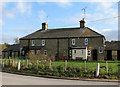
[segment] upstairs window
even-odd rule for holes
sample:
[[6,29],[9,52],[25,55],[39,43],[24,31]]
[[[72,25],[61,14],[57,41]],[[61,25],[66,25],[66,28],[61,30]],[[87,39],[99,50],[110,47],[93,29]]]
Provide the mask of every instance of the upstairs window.
[[75,39],[72,39],[72,45],[75,45]]
[[32,40],[32,46],[35,46],[35,42],[36,41]]
[[76,54],[76,50],[74,50],[74,54]]
[[42,40],[42,46],[45,46],[45,40]]
[[85,45],[88,45],[88,38],[85,38]]
[[99,47],[99,53],[103,53],[103,47]]
[[44,50],[44,54],[47,55],[47,50]]
[[88,56],[91,56],[91,52],[92,51],[88,50]]

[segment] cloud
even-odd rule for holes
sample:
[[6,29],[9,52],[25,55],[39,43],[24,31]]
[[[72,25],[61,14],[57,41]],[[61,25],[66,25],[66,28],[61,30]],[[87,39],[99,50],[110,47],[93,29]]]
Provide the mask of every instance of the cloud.
[[0,19],[0,26],[4,25],[4,23],[2,19]]
[[[13,42],[14,36],[10,35],[12,34],[2,33],[2,42],[5,43],[3,42],[9,43],[13,43],[14,41]],[[1,37],[1,36],[0,35],[0,37]]]
[[102,32],[108,32],[114,30],[112,29],[103,29]]
[[19,10],[20,14],[21,12],[22,14],[27,12],[30,16],[31,12],[31,7],[32,7],[30,3],[26,2],[28,3],[24,2],[18,2],[17,5],[16,9],[17,8]]
[[[106,38],[108,40],[118,40],[118,30],[109,30],[111,31],[103,32],[103,36],[104,34]],[[114,34],[114,35],[113,36],[113,34]]]
[[31,9],[32,7],[30,3],[22,2],[18,2],[17,2],[15,7],[14,5],[14,8],[8,10],[4,9],[3,11],[3,15],[5,18],[9,18],[12,19],[16,17],[19,13],[23,14],[28,13],[26,14],[31,15]]
[[15,18],[16,14],[15,16],[15,11],[6,11],[3,13],[6,18],[10,18],[11,19]]
[[60,2],[56,2],[58,6],[59,5],[61,7],[66,8],[72,6],[72,3],[67,0],[66,1],[62,0]]
[[7,3],[7,2],[0,2],[0,25],[1,27],[4,23],[3,18],[2,20],[3,13],[3,9],[6,7]]
[[[118,9],[117,8],[113,8],[113,5],[117,5],[117,2],[100,2],[97,7],[95,11],[96,11],[97,14],[102,14],[99,12],[103,12],[102,13],[103,18],[101,19],[106,18],[110,18],[106,20],[103,21],[107,24],[116,24],[118,21],[118,17],[117,19],[118,13]],[[98,17],[96,16],[94,17],[98,18],[99,16]],[[102,9],[101,10],[101,8],[102,8]],[[93,14],[93,16],[94,16],[94,15]],[[116,17],[116,18],[115,19],[115,17]],[[99,19],[100,19],[100,18],[99,17]]]

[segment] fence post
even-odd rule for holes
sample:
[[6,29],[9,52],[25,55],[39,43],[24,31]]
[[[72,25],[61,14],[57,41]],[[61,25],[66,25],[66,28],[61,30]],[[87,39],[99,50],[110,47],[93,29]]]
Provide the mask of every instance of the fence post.
[[86,61],[84,61],[84,70],[86,73]]
[[11,66],[11,62],[10,57],[9,55],[9,66]]
[[5,62],[4,60],[2,64],[3,68],[5,67]]
[[98,62],[96,72],[96,77],[100,76],[99,75],[100,65]]
[[27,58],[27,68],[29,64],[29,60]]
[[106,71],[108,74],[108,62],[106,60]]
[[2,59],[0,59],[0,65],[2,65]]
[[65,72],[67,68],[67,60],[65,60]]
[[38,69],[38,59],[37,61],[37,71]]
[[14,65],[14,58],[12,61],[12,65],[14,68],[15,63]]
[[49,69],[52,69],[51,64],[51,60],[50,58]]
[[18,62],[18,70],[20,70],[20,59]]

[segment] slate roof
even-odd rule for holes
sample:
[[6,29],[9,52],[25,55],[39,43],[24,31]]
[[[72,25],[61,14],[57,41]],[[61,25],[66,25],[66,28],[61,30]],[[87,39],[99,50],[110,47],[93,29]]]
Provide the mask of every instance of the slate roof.
[[11,50],[11,51],[15,51],[18,52],[19,50],[20,44],[14,44],[10,46],[3,50],[2,52],[7,52]]
[[28,39],[43,38],[61,38],[76,37],[102,37],[100,36],[104,37],[104,36],[91,29],[87,27],[83,28],[77,27],[75,28],[64,28],[52,29],[48,29],[45,31],[41,30],[41,29],[35,32],[24,37],[20,38],[20,40],[24,39]]
[[112,42],[106,41],[105,45],[106,44],[105,50],[120,50],[120,41],[110,41]]

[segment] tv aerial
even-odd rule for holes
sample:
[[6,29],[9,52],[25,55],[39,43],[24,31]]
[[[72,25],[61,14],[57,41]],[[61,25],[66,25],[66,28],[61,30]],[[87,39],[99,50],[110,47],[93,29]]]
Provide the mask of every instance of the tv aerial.
[[88,7],[85,7],[81,9],[84,13],[84,20],[86,16],[86,8]]

